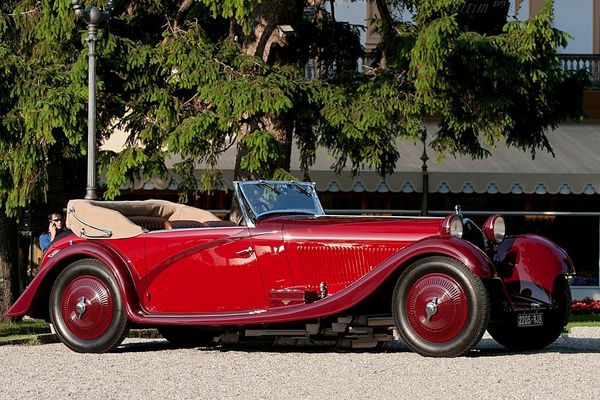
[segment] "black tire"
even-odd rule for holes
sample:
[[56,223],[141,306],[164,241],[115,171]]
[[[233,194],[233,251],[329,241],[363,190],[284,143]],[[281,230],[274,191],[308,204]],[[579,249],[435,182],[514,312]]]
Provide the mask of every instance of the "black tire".
[[193,347],[205,347],[214,342],[215,332],[207,331],[197,327],[185,326],[174,326],[170,325],[168,326],[161,326],[157,327],[160,334],[168,341],[172,344],[178,347],[190,348]]
[[411,349],[424,356],[437,357],[450,357],[461,356],[475,347],[484,333],[489,319],[490,305],[487,291],[481,279],[468,268],[452,258],[439,256],[432,256],[417,261],[408,267],[401,275],[394,289],[392,309],[396,326],[402,338]]
[[568,322],[571,310],[571,292],[566,277],[561,275],[555,282],[552,295],[555,307],[555,310],[547,310],[543,312],[544,316],[544,326],[519,328],[517,324],[517,313],[507,313],[503,312],[493,318],[488,327],[488,331],[492,338],[505,347],[512,350],[523,351],[530,351],[542,349],[556,341],[560,336]]
[[68,347],[76,352],[89,353],[102,353],[112,350],[121,343],[128,333],[129,325],[122,298],[116,279],[105,265],[94,259],[84,259],[73,262],[60,273],[51,290],[49,303],[50,319],[60,340]]

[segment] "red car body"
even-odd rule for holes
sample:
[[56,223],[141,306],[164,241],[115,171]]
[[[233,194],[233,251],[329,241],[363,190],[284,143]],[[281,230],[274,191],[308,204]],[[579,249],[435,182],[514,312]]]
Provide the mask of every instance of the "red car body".
[[[452,219],[461,219],[465,230],[478,228],[461,216],[451,215],[445,218],[330,216],[279,209],[262,217],[250,215],[254,211],[238,187],[237,194],[244,213],[241,226],[222,226],[148,231],[133,237],[100,240],[70,235],[54,242],[45,254],[38,274],[6,315],[38,317],[54,321],[62,315],[66,325],[61,339],[75,351],[106,351],[118,343],[98,347],[96,342],[106,335],[107,325],[114,324],[117,306],[122,303],[126,322],[156,327],[175,343],[196,343],[192,338],[203,333],[202,326],[210,329],[210,338],[233,331],[249,336],[300,337],[303,329],[306,338],[349,337],[358,342],[375,343],[393,338],[390,331],[397,328],[411,348],[424,355],[456,356],[470,350],[479,340],[485,329],[496,330],[501,342],[510,347],[529,349],[548,345],[531,339],[522,347],[502,338],[517,329],[537,335],[554,318],[565,320],[564,278],[574,269],[565,251],[545,238],[529,235],[509,237],[496,244],[486,243],[482,233],[473,241],[451,236],[448,225]],[[61,274],[83,260],[96,260],[108,271],[108,278],[94,275],[92,267],[73,277],[52,298]],[[473,280],[485,290],[472,302],[469,282]],[[98,305],[89,299],[107,292],[110,302]],[[516,319],[535,318],[532,325],[514,324]],[[403,291],[401,281],[412,273],[411,285]],[[476,333],[469,332],[472,318],[477,324]],[[267,184],[286,186],[290,183],[272,182]],[[461,278],[463,274],[469,274],[466,285]],[[53,307],[66,310],[53,313]],[[74,343],[64,336],[75,336]]]

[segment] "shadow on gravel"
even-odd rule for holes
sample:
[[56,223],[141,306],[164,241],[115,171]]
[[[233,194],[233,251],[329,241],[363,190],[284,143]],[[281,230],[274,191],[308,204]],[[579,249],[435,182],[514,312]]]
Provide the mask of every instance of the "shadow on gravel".
[[164,340],[160,339],[156,340],[140,342],[126,343],[121,345],[112,351],[110,353],[133,353],[150,352],[154,352],[177,349],[177,347]]
[[[384,346],[368,349],[357,349],[318,345],[308,345],[286,346],[267,344],[244,343],[238,344],[226,344],[207,347],[200,347],[189,349],[193,351],[212,351],[227,352],[231,351],[253,353],[259,352],[264,353],[349,353],[353,354],[368,353],[408,353],[412,352],[403,342],[393,342]],[[475,349],[464,356],[471,358],[486,357],[496,357],[512,355],[528,355],[548,353],[583,354],[600,353],[600,338],[574,338],[563,336],[558,341],[544,349],[536,351],[514,351],[504,348],[492,339],[483,338]],[[149,341],[125,343],[112,352],[116,353],[158,352],[177,349],[177,347],[164,340],[159,339]]]
[[466,355],[468,357],[492,357],[512,355],[528,355],[548,353],[583,354],[589,354],[600,353],[600,338],[574,338],[566,336],[562,336],[553,344],[541,350],[529,351],[514,351],[503,347],[492,339],[482,339],[475,350]]

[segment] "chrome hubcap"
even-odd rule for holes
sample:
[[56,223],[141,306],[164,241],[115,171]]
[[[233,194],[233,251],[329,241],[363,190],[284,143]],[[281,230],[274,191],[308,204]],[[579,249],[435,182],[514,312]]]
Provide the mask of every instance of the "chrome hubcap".
[[85,313],[86,309],[86,303],[87,299],[84,297],[80,297],[78,300],[78,301],[75,308],[79,319],[81,320],[84,313]]
[[427,321],[430,321],[432,316],[436,314],[438,310],[438,299],[437,297],[433,297],[431,301],[427,303],[425,307],[427,316]]

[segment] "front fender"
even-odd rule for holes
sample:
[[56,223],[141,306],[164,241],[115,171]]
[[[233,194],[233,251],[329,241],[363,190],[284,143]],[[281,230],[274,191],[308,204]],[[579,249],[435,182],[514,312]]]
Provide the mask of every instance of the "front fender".
[[565,251],[553,242],[543,237],[535,235],[520,235],[508,237],[499,245],[493,258],[499,275],[502,279],[507,290],[510,295],[530,298],[550,304],[552,303],[552,295],[556,278],[561,275],[574,273],[573,263]]
[[108,267],[116,279],[128,315],[138,312],[138,304],[135,286],[136,277],[132,276],[121,257],[112,249],[99,241],[82,240],[70,236],[53,245],[47,252],[40,267],[39,271],[23,293],[4,315],[8,317],[18,317],[26,315],[39,318],[48,318],[48,300],[50,291],[55,280],[61,271],[74,261],[85,258],[93,258],[98,260]]
[[443,236],[427,237],[401,250],[389,259],[392,264],[399,265],[406,264],[409,260],[431,255],[441,255],[450,257],[459,261],[470,269],[474,273],[483,279],[490,278],[494,275],[495,271],[492,263],[485,253],[480,250],[477,246],[465,240],[452,237]]

